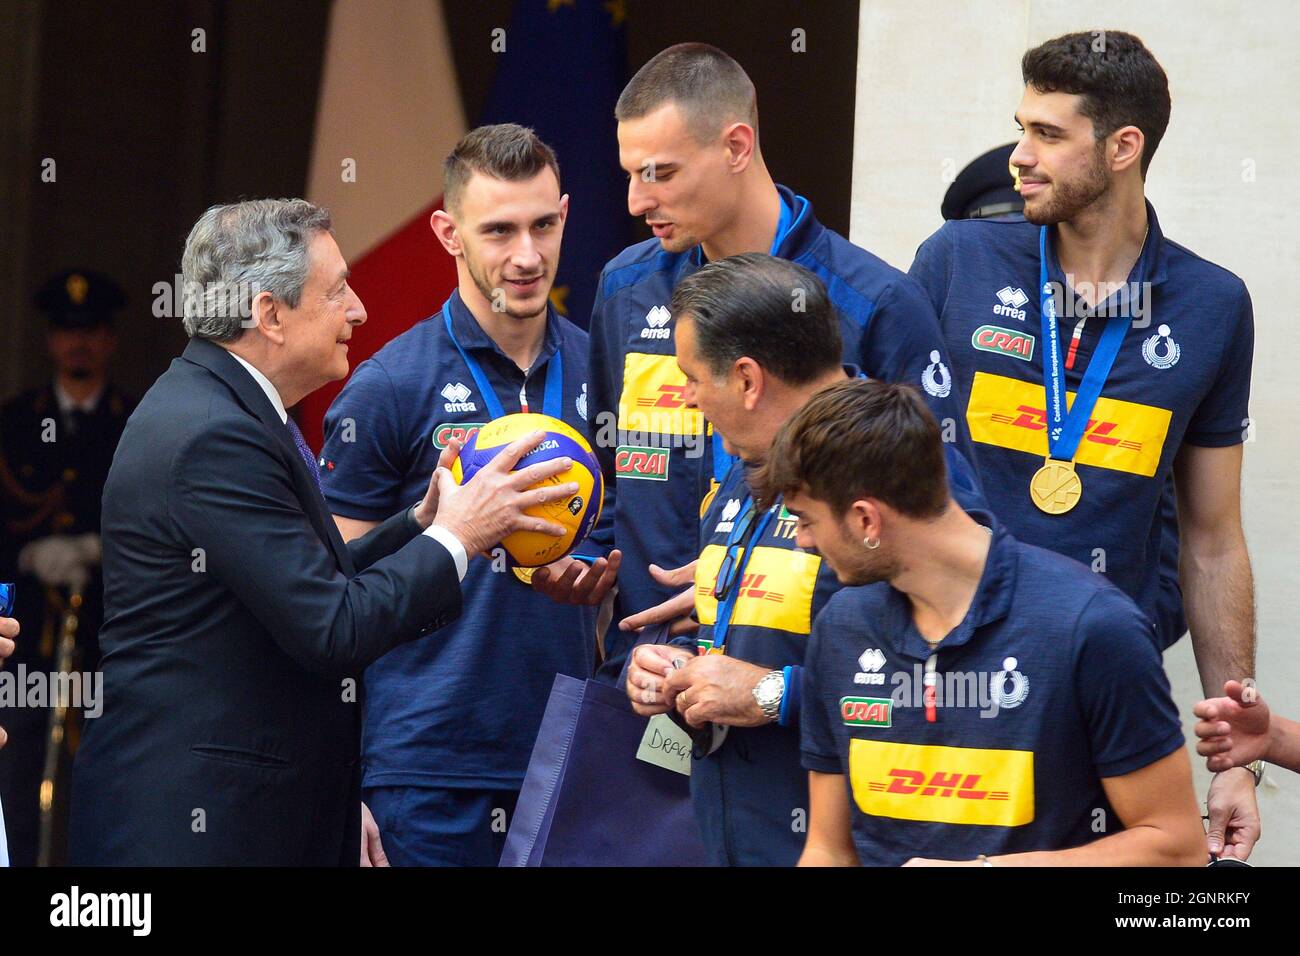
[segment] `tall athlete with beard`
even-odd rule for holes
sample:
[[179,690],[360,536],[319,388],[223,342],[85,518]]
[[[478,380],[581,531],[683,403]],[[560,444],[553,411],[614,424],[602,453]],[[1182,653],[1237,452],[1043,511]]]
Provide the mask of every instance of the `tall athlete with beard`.
[[[1251,568],[1239,514],[1242,444],[1249,432],[1248,402],[1253,344],[1251,300],[1241,279],[1165,238],[1144,190],[1146,172],[1169,120],[1170,100],[1165,73],[1141,41],[1128,33],[1065,35],[1026,52],[1021,63],[1025,90],[1015,118],[1024,133],[1012,155],[1025,204],[1024,219],[949,222],[921,246],[911,270],[934,302],[967,404],[976,465],[992,509],[1019,540],[1067,554],[1109,577],[1155,622],[1161,649],[1182,635],[1168,626],[1171,582],[1162,582],[1160,555],[1176,533],[1181,540],[1179,583],[1205,694],[1254,673],[1254,613]],[[1209,791],[1210,852],[1245,859],[1259,835],[1251,773],[1236,768],[1217,776]],[[1177,525],[1160,509],[1171,475],[1177,490]]]

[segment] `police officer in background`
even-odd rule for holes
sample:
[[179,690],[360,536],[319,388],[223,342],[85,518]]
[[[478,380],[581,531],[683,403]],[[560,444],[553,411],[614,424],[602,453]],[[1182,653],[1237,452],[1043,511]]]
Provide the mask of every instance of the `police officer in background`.
[[1017,170],[1009,163],[1016,144],[1010,143],[985,152],[968,163],[956,177],[946,192],[941,205],[941,214],[945,220],[966,219],[1001,219],[1022,215],[1024,203],[1018,192]]
[[[121,288],[105,275],[86,269],[75,269],[52,276],[39,290],[34,303],[48,318],[47,348],[55,371],[51,380],[6,402],[0,412],[0,581],[18,582],[14,616],[25,621],[23,640],[18,641],[10,667],[24,664],[29,672],[54,672],[63,618],[74,593],[81,593],[73,670],[94,670],[98,661],[97,634],[102,618],[102,587],[98,569],[101,496],[114,451],[135,402],[108,380],[116,341],[111,319],[127,302]],[[12,864],[36,865],[40,827],[39,798],[51,732],[51,708],[23,707],[3,716],[10,743],[0,754],[0,795],[7,817]],[[69,767],[77,736],[75,724],[64,732],[58,764]],[[44,848],[46,859],[57,859],[63,840],[61,824],[52,845]],[[57,817],[66,788],[54,787]]]

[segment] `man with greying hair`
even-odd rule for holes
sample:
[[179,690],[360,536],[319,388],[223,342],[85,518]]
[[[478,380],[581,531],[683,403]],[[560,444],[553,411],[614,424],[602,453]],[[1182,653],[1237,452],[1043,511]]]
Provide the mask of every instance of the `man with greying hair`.
[[[692,731],[695,741],[691,773],[692,798],[705,847],[716,865],[794,865],[802,848],[808,804],[807,780],[798,761],[803,659],[813,621],[840,584],[819,556],[796,547],[794,520],[778,500],[756,506],[748,481],[783,423],[823,387],[861,375],[856,367],[841,364],[840,324],[821,279],[801,265],[762,253],[746,253],[709,263],[677,285],[670,304],[676,325],[677,363],[685,379],[684,402],[708,417],[734,461],[700,524],[692,584],[675,599],[678,637],[670,644],[636,646],[623,683],[637,712],[647,716],[673,711]],[[948,447],[955,492],[970,504],[983,504],[972,473],[955,448]],[[683,634],[696,627],[693,641]]]
[[72,799],[71,860],[82,865],[357,865],[361,858],[358,678],[365,667],[392,648],[431,633],[459,615],[466,562],[517,529],[563,534],[562,528],[521,511],[575,492],[576,484],[525,490],[568,466],[560,461],[509,471],[543,433],[513,443],[463,487],[447,471],[460,446],[447,447],[423,496],[360,538],[344,545],[321,494],[318,464],[286,410],[319,386],[347,375],[347,340],[366,317],[330,228],[329,213],[305,201],[267,199],[210,208],[190,231],[182,261],[188,346],[144,397],[126,428],[105,487],[103,517],[105,624],[101,633],[105,708],[89,728],[77,758]]
[[800,865],[1156,866],[1205,864],[1206,854],[1180,724],[1150,622],[1127,595],[1077,561],[1018,541],[984,509],[965,509],[948,494],[939,425],[913,390],[884,382],[848,381],[822,390],[785,424],[754,483],[760,499],[782,496],[796,520],[796,543],[821,555],[843,585],[814,623],[805,663],[801,728],[803,763],[810,772],[808,837]]

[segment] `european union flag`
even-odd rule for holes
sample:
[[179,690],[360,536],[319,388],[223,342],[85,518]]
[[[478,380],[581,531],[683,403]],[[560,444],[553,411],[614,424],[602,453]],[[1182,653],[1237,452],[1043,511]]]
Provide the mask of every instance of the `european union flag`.
[[481,125],[510,122],[533,128],[541,139],[554,149],[560,166],[562,191],[571,195],[561,260],[551,298],[563,315],[585,329],[589,322],[599,273],[604,264],[631,242],[634,235],[626,204],[626,178],[619,167],[614,106],[627,78],[624,0],[520,0],[515,4]]

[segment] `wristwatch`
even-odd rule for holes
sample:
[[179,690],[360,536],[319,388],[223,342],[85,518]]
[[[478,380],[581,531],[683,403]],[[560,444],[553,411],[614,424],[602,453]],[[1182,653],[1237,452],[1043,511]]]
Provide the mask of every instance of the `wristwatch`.
[[770,721],[776,721],[779,717],[781,704],[785,689],[785,681],[783,671],[779,670],[773,670],[763,676],[754,687],[752,693],[765,718]]

